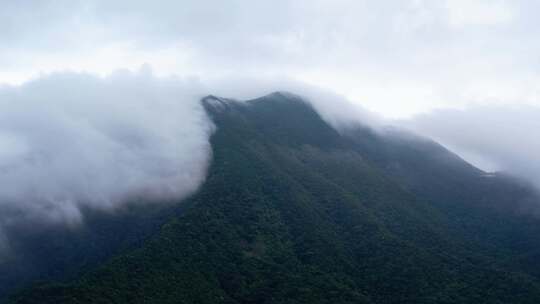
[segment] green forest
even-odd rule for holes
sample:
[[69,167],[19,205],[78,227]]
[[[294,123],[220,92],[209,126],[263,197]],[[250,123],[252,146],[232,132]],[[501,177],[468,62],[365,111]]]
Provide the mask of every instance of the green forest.
[[138,206],[122,217],[95,220],[97,229],[79,236],[93,240],[99,250],[107,248],[98,259],[81,261],[87,247],[66,249],[50,245],[35,249],[53,254],[57,250],[77,251],[70,261],[52,261],[51,269],[62,269],[63,275],[51,270],[32,285],[21,288],[9,298],[10,303],[299,303],[540,303],[540,220],[531,212],[540,201],[538,194],[526,183],[501,174],[490,177],[435,142],[396,129],[374,130],[360,124],[338,131],[325,122],[309,104],[292,94],[278,92],[257,99],[241,102],[209,96],[201,101],[217,128],[211,138],[212,160],[206,180],[197,193],[182,202],[174,202],[159,209]]

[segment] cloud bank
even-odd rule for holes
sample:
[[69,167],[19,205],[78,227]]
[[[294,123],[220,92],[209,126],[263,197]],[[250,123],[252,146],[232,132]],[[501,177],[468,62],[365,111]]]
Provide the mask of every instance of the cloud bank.
[[487,171],[503,171],[527,180],[540,187],[540,108],[532,106],[477,106],[459,110],[440,110],[417,116],[410,120],[401,123],[417,132],[430,137],[440,142],[456,152],[470,162]]
[[0,86],[0,184],[8,186],[0,187],[0,255],[9,244],[1,232],[7,228],[34,223],[69,225],[77,226],[85,221],[82,210],[88,208],[112,212],[130,202],[161,203],[172,200],[178,201],[197,190],[204,180],[211,157],[210,135],[215,128],[200,103],[201,97],[211,94],[239,100],[253,99],[277,91],[286,91],[299,95],[311,104],[328,123],[338,129],[354,124],[377,126],[380,117],[351,103],[344,97],[326,90],[285,78],[234,78],[201,80],[194,78],[156,77],[149,66],[145,65],[135,72],[119,70],[105,77],[85,73],[65,72],[46,75],[18,86]]
[[34,220],[68,223],[78,223],[81,219],[80,206],[110,210],[127,201],[181,198],[195,191],[204,178],[210,155],[209,137],[213,128],[199,102],[201,89],[197,82],[178,79],[156,78],[146,66],[137,72],[118,71],[103,79],[89,74],[59,73],[40,78],[20,86],[0,88],[0,193],[0,228],[15,221]]
[[[20,86],[4,86],[0,88],[0,183],[8,186],[0,188],[0,227],[16,222],[36,220],[65,223],[77,223],[81,221],[81,206],[113,211],[127,201],[180,199],[195,191],[204,179],[211,154],[209,140],[213,127],[199,101],[201,97],[210,94],[242,100],[254,98],[276,91],[287,91],[301,96],[310,102],[323,118],[338,130],[358,123],[377,128],[390,122],[377,115],[351,103],[347,98],[327,90],[286,78],[266,78],[188,79],[155,77],[148,66],[144,66],[137,72],[117,71],[106,77],[71,72],[57,73],[35,79]],[[531,181],[540,186],[540,135],[538,137],[540,108],[532,106],[479,106],[460,110],[439,110],[396,123],[440,142],[455,151],[467,160],[487,171],[505,171]]]

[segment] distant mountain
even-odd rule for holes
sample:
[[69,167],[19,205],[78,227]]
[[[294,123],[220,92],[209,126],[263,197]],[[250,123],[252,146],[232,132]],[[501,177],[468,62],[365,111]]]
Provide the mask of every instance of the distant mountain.
[[[257,99],[244,102],[209,96],[201,100],[218,129],[212,137],[213,159],[206,181],[196,195],[175,206],[155,213],[140,238],[123,247],[112,247],[108,254],[84,267],[78,266],[77,274],[38,284],[19,293],[13,299],[12,303],[540,303],[540,220],[535,216],[540,199],[532,187],[504,175],[487,175],[436,143],[398,130],[374,130],[362,125],[345,130],[336,130],[326,123],[308,103],[290,93],[274,93]],[[129,225],[114,226],[90,234],[96,239],[105,238],[108,245],[115,230],[131,230]],[[115,235],[121,239],[135,236],[138,225],[131,231]]]

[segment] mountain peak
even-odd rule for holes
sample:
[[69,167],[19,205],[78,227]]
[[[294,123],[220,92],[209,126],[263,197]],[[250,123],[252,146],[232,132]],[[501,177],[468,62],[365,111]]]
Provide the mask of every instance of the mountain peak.
[[201,100],[201,101],[205,109],[210,113],[218,113],[224,111],[229,108],[229,105],[231,101],[232,100],[219,97],[213,95],[209,95],[205,97]]
[[[332,128],[309,103],[296,95],[285,92],[274,92],[259,98],[243,101],[209,95],[200,100],[217,127],[211,138],[213,160],[205,182],[194,195],[168,212],[156,216],[156,229],[147,233],[152,236],[137,248],[121,253],[76,281],[34,287],[19,296],[16,303],[95,303],[99,302],[190,303],[433,303],[476,303],[479,298],[485,303],[537,303],[540,298],[540,269],[537,260],[540,244],[537,240],[540,223],[514,216],[512,212],[520,201],[538,202],[538,198],[525,188],[496,177],[486,178],[449,151],[430,141],[420,141],[400,133],[381,134],[363,129],[355,129],[345,136]],[[116,230],[130,229],[130,224],[109,231],[100,222],[95,237],[117,235]],[[54,270],[64,267],[64,259],[59,259]],[[57,252],[56,242],[51,242],[51,252]]]

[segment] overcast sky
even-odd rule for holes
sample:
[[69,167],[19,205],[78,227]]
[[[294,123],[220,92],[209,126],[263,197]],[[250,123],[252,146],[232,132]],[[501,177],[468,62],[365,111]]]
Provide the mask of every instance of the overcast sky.
[[[336,126],[354,119],[370,123],[394,122],[437,140],[482,169],[507,171],[540,185],[540,22],[537,17],[540,10],[540,2],[532,0],[348,0],[196,1],[80,0],[20,1],[0,0],[0,182],[16,186],[0,191],[0,209],[27,206],[8,202],[37,201],[35,210],[56,210],[52,217],[76,212],[81,202],[103,207],[131,194],[151,191],[167,195],[179,180],[185,185],[177,195],[192,193],[203,179],[209,157],[208,138],[212,128],[196,101],[205,94],[222,94],[226,97],[245,98],[276,90],[291,90],[310,97],[323,116]],[[346,99],[358,107],[358,111],[346,106]],[[78,167],[69,165],[68,160],[77,160]],[[104,195],[95,202],[96,192]],[[53,171],[55,179],[45,179]],[[30,192],[43,198],[29,197]],[[120,180],[120,187],[110,186]],[[94,183],[96,176],[103,183]]]
[[523,104],[539,106],[540,26],[537,15],[540,10],[540,2],[532,0],[388,0],[384,1],[342,0],[255,1],[241,0],[215,1],[143,1],[131,0],[103,1],[99,0],[15,1],[0,0],[0,83],[19,83],[43,73],[64,69],[88,71],[105,74],[119,68],[135,69],[144,63],[149,63],[158,75],[173,74],[205,78],[240,75],[285,76],[329,88],[370,109],[389,117],[404,117],[442,107],[462,108],[468,105],[501,104]]

